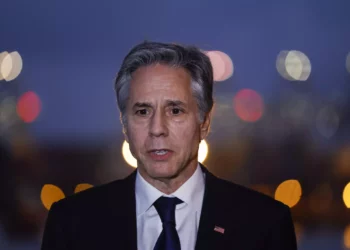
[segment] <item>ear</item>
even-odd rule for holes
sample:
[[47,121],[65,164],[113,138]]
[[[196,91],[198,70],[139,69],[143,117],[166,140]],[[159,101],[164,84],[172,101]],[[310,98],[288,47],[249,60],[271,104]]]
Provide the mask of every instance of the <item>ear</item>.
[[126,122],[124,122],[122,113],[120,113],[120,122],[122,126],[122,130],[124,137],[124,139],[127,140],[125,141],[129,143],[129,139],[127,131],[127,126]]
[[128,142],[129,144],[129,139],[126,128],[123,126],[123,131],[124,137],[127,143]]
[[205,115],[203,123],[200,125],[201,129],[200,127],[200,132],[201,140],[205,139],[209,133],[210,128],[211,118],[212,113],[211,111]]

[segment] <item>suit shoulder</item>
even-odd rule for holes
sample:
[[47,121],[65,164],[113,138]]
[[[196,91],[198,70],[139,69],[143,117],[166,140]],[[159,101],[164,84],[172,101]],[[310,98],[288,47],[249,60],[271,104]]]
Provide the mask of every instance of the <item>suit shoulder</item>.
[[103,206],[105,204],[111,199],[116,199],[121,193],[122,195],[123,185],[126,179],[120,179],[122,180],[117,180],[107,183],[92,187],[88,189],[75,194],[70,195],[56,202],[55,203],[55,207],[66,210],[67,209],[71,210],[80,209],[88,207],[91,208],[99,206]]
[[289,210],[289,207],[283,203],[269,196],[254,190],[238,184],[222,179],[218,179],[219,187],[220,185],[221,192],[225,193],[225,197],[229,197],[226,201],[236,208],[238,206],[247,211],[257,208],[261,211],[267,211],[272,214],[275,213],[280,213],[284,211]]

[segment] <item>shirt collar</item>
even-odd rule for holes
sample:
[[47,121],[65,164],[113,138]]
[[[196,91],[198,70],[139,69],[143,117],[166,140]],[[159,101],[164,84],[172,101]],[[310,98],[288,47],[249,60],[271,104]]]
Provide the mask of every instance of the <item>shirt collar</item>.
[[163,193],[154,187],[145,180],[137,171],[135,187],[136,197],[136,210],[137,216],[141,215],[148,210],[159,197],[163,196],[172,197],[176,197],[180,199],[185,203],[189,205],[194,204],[201,204],[201,200],[203,196],[205,184],[204,175],[199,164],[198,163],[196,170],[192,176],[178,189],[174,193],[167,195]]

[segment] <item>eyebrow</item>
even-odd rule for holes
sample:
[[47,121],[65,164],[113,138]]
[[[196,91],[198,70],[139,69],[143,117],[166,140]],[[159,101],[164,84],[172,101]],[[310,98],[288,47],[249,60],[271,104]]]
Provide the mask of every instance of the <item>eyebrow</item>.
[[167,106],[185,106],[185,103],[179,100],[166,100]]
[[152,107],[152,104],[147,102],[136,102],[133,106],[133,108],[147,108]]
[[[154,106],[151,103],[147,102],[136,102],[133,106],[133,108],[151,108]],[[184,106],[187,105],[183,102],[179,100],[166,100],[166,106]]]

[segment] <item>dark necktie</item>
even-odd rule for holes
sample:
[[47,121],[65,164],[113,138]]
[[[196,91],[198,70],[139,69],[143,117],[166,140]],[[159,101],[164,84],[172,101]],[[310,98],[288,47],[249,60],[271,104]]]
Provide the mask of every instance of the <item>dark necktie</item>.
[[176,205],[182,203],[182,201],[176,197],[172,198],[164,197],[160,197],[154,204],[155,207],[161,219],[163,225],[163,229],[155,245],[154,250],[181,250],[180,241],[176,229],[175,215],[175,211]]

